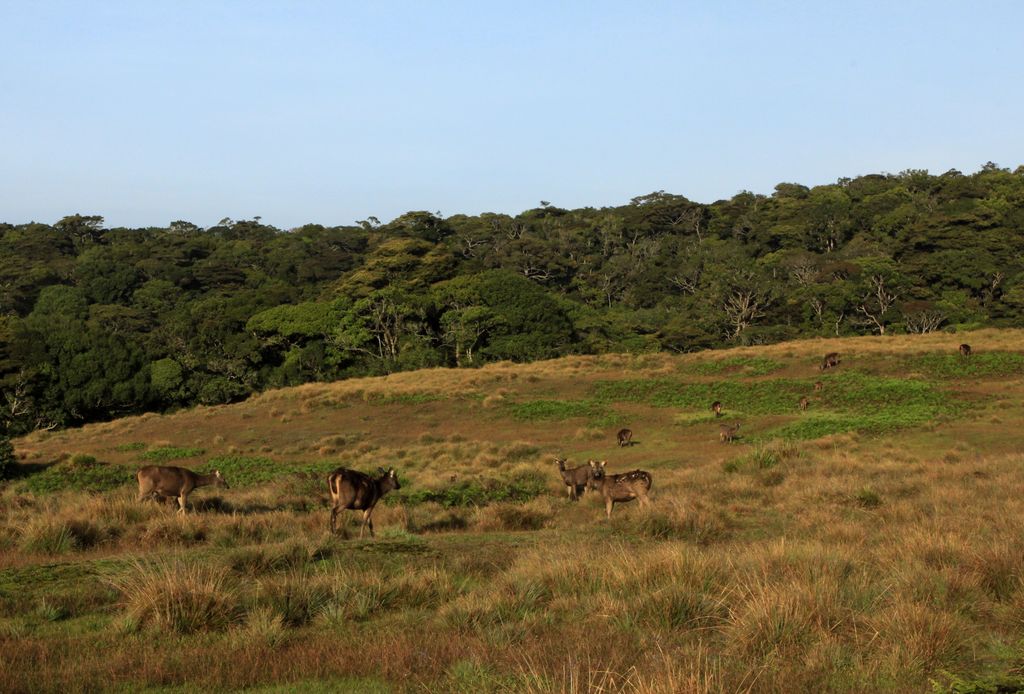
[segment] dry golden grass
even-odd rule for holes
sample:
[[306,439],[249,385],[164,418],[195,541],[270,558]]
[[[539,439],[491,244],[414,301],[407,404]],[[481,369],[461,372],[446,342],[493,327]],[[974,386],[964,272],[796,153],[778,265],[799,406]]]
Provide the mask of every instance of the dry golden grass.
[[[108,464],[139,465],[141,447],[190,446],[206,449],[203,458],[261,455],[286,473],[267,483],[197,490],[188,517],[153,502],[137,503],[131,484],[115,491],[31,493],[15,480],[0,493],[0,691],[188,686],[219,690],[274,685],[302,690],[560,692],[925,691],[956,673],[966,678],[1013,678],[1024,664],[1024,462],[1018,432],[1024,417],[1024,385],[1018,376],[952,384],[954,390],[981,403],[971,415],[884,434],[840,433],[805,442],[743,440],[723,446],[705,406],[691,412],[627,401],[607,406],[633,428],[639,445],[619,449],[608,416],[521,420],[507,416],[509,404],[587,398],[595,381],[622,379],[818,378],[817,361],[825,351],[840,351],[845,369],[859,364],[883,374],[912,355],[970,342],[977,351],[1020,350],[1022,331],[981,331],[967,335],[815,340],[707,354],[579,356],[533,365],[496,364],[472,371],[439,370],[273,391],[234,406],[137,417],[60,433],[36,434],[14,442],[23,461],[44,462],[87,453]],[[408,494],[542,475],[542,493],[529,501],[445,505],[439,501],[381,504],[374,513],[377,541],[357,541],[359,513],[345,513],[341,535],[330,537],[323,471],[338,464],[364,470],[394,465]],[[576,463],[605,458],[616,472],[643,466],[654,474],[651,511],[623,504],[608,523],[592,494],[570,503],[552,461],[557,453]],[[694,367],[737,357],[778,361],[770,376],[708,375]],[[772,426],[774,416],[747,417],[745,431]]]

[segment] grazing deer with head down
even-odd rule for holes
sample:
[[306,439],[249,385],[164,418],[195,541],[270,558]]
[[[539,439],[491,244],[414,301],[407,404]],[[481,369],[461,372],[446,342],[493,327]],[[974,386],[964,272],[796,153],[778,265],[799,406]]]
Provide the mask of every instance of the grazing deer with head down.
[[647,496],[652,484],[652,476],[647,471],[637,470],[625,473],[608,475],[604,472],[607,461],[591,461],[589,463],[589,479],[588,486],[601,494],[605,501],[606,515],[609,520],[615,503],[622,503],[637,499],[642,507],[647,506],[650,502]]
[[715,400],[711,405],[710,409],[714,413],[716,418],[722,416],[722,402]]
[[161,498],[176,498],[179,506],[178,512],[185,514],[188,495],[197,487],[212,485],[223,488],[230,488],[220,471],[216,470],[210,474],[202,475],[182,467],[172,466],[146,466],[138,470],[136,475],[139,487],[139,502],[148,497]]
[[806,411],[809,405],[810,401],[808,397],[804,396],[799,399],[799,409],[802,411]]
[[632,445],[632,432],[629,428],[624,428],[619,430],[617,434],[617,442],[620,447]]
[[972,351],[972,347],[968,344],[964,343],[959,345],[959,352],[962,356],[967,357],[971,356]]
[[724,443],[731,443],[736,437],[737,433],[740,428],[740,423],[738,422],[732,425],[725,425],[727,424],[720,425],[720,441]]
[[558,466],[559,472],[563,481],[567,488],[569,497],[573,501],[578,501],[579,497],[583,494],[587,486],[590,472],[587,465],[583,465],[572,468],[565,468],[566,459],[560,457],[556,457],[555,462]]
[[821,371],[836,367],[840,364],[839,353],[833,352],[825,355],[819,368]]
[[375,537],[371,514],[378,501],[389,491],[400,489],[400,484],[394,469],[390,468],[386,471],[379,467],[379,476],[373,477],[357,471],[340,467],[329,474],[328,481],[332,504],[330,520],[330,529],[332,533],[336,532],[336,519],[340,511],[346,509],[364,511],[359,538],[363,537],[364,529],[368,526],[372,537]]

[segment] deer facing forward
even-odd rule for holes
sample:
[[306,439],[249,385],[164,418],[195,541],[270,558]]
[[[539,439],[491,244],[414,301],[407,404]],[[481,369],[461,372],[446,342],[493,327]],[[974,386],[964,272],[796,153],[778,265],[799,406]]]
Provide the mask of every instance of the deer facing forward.
[[566,468],[566,459],[560,457],[556,457],[555,462],[558,466],[559,472],[563,481],[567,488],[569,497],[573,501],[577,501],[586,489],[590,474],[589,466],[585,465],[578,466],[574,468]]
[[230,488],[219,470],[207,475],[199,474],[185,468],[174,466],[146,466],[138,470],[136,475],[139,486],[139,502],[148,497],[161,498],[176,498],[179,506],[178,513],[186,514],[186,503],[189,494],[198,487],[212,485],[223,488]]
[[380,467],[378,477],[372,477],[363,473],[340,467],[329,474],[328,481],[332,504],[330,520],[330,529],[332,533],[336,532],[336,518],[342,509],[361,510],[363,515],[359,538],[363,537],[364,529],[368,526],[372,537],[375,537],[371,515],[377,502],[389,491],[401,488],[394,468],[390,468],[386,471]]
[[624,503],[637,499],[642,508],[650,504],[648,493],[652,485],[652,476],[648,472],[641,470],[634,470],[630,472],[609,475],[604,472],[607,461],[591,461],[589,463],[589,479],[588,486],[600,493],[605,502],[606,515],[609,520],[615,503]]

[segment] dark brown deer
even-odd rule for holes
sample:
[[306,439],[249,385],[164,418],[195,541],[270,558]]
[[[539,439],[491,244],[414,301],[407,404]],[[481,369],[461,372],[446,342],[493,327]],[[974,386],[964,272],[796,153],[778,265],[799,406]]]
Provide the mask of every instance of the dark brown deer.
[[711,411],[715,414],[716,418],[722,416],[722,402],[715,400],[711,405]]
[[565,468],[566,459],[556,456],[555,461],[558,466],[559,472],[563,481],[567,488],[569,497],[573,501],[577,501],[586,489],[590,474],[589,466],[585,465],[578,466],[574,468]]
[[619,430],[617,434],[617,442],[620,447],[632,445],[632,432],[629,428],[624,428]]
[[189,494],[198,487],[213,485],[223,488],[230,488],[219,470],[207,475],[199,474],[185,468],[174,466],[146,466],[138,470],[136,475],[139,486],[139,502],[148,497],[155,497],[158,501],[168,498],[177,499],[179,513],[186,514],[186,503]]
[[799,405],[799,409],[802,411],[807,411],[810,401],[808,397],[804,396],[800,398]]
[[821,371],[836,367],[840,364],[839,353],[833,352],[825,355],[819,368]]
[[959,345],[959,352],[962,356],[967,357],[971,356],[972,352],[972,347],[968,344],[964,343]]
[[336,519],[340,511],[347,509],[364,511],[359,538],[363,537],[364,529],[368,526],[372,537],[375,537],[371,514],[378,501],[389,491],[400,489],[400,483],[393,467],[386,470],[379,468],[379,475],[374,477],[346,468],[340,467],[329,474],[328,481],[332,504],[330,520],[330,531],[336,533]]
[[652,484],[652,476],[648,472],[641,470],[635,470],[625,473],[608,475],[604,472],[607,461],[596,461],[590,460],[589,465],[590,476],[588,486],[600,493],[605,502],[606,515],[609,520],[615,503],[624,503],[637,499],[642,508],[650,504],[648,493]]
[[821,391],[823,388],[823,382],[821,381],[816,381],[814,384],[814,390],[817,391]]
[[727,424],[720,425],[720,441],[724,443],[731,443],[736,437],[737,433],[740,428],[740,423],[738,422],[732,425],[725,425]]

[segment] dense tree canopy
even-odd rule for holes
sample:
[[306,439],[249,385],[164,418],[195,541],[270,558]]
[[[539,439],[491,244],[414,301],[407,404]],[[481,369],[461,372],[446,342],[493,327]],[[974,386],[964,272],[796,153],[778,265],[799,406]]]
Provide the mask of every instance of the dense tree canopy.
[[133,412],[234,401],[262,388],[439,365],[471,367],[493,360],[535,360],[571,353],[697,349],[734,344],[762,343],[804,336],[922,332],[990,325],[1021,325],[1024,313],[1024,167],[1011,171],[989,163],[972,175],[909,170],[896,175],[869,175],[812,188],[781,182],[770,197],[746,192],[706,205],[658,190],[620,207],[567,210],[546,203],[515,216],[496,214],[442,216],[424,211],[411,211],[384,225],[374,217],[345,228],[310,224],[285,232],[252,220],[224,220],[207,230],[180,219],[163,228],[106,228],[100,216],[75,214],[53,223],[0,224],[0,433],[78,424]]

